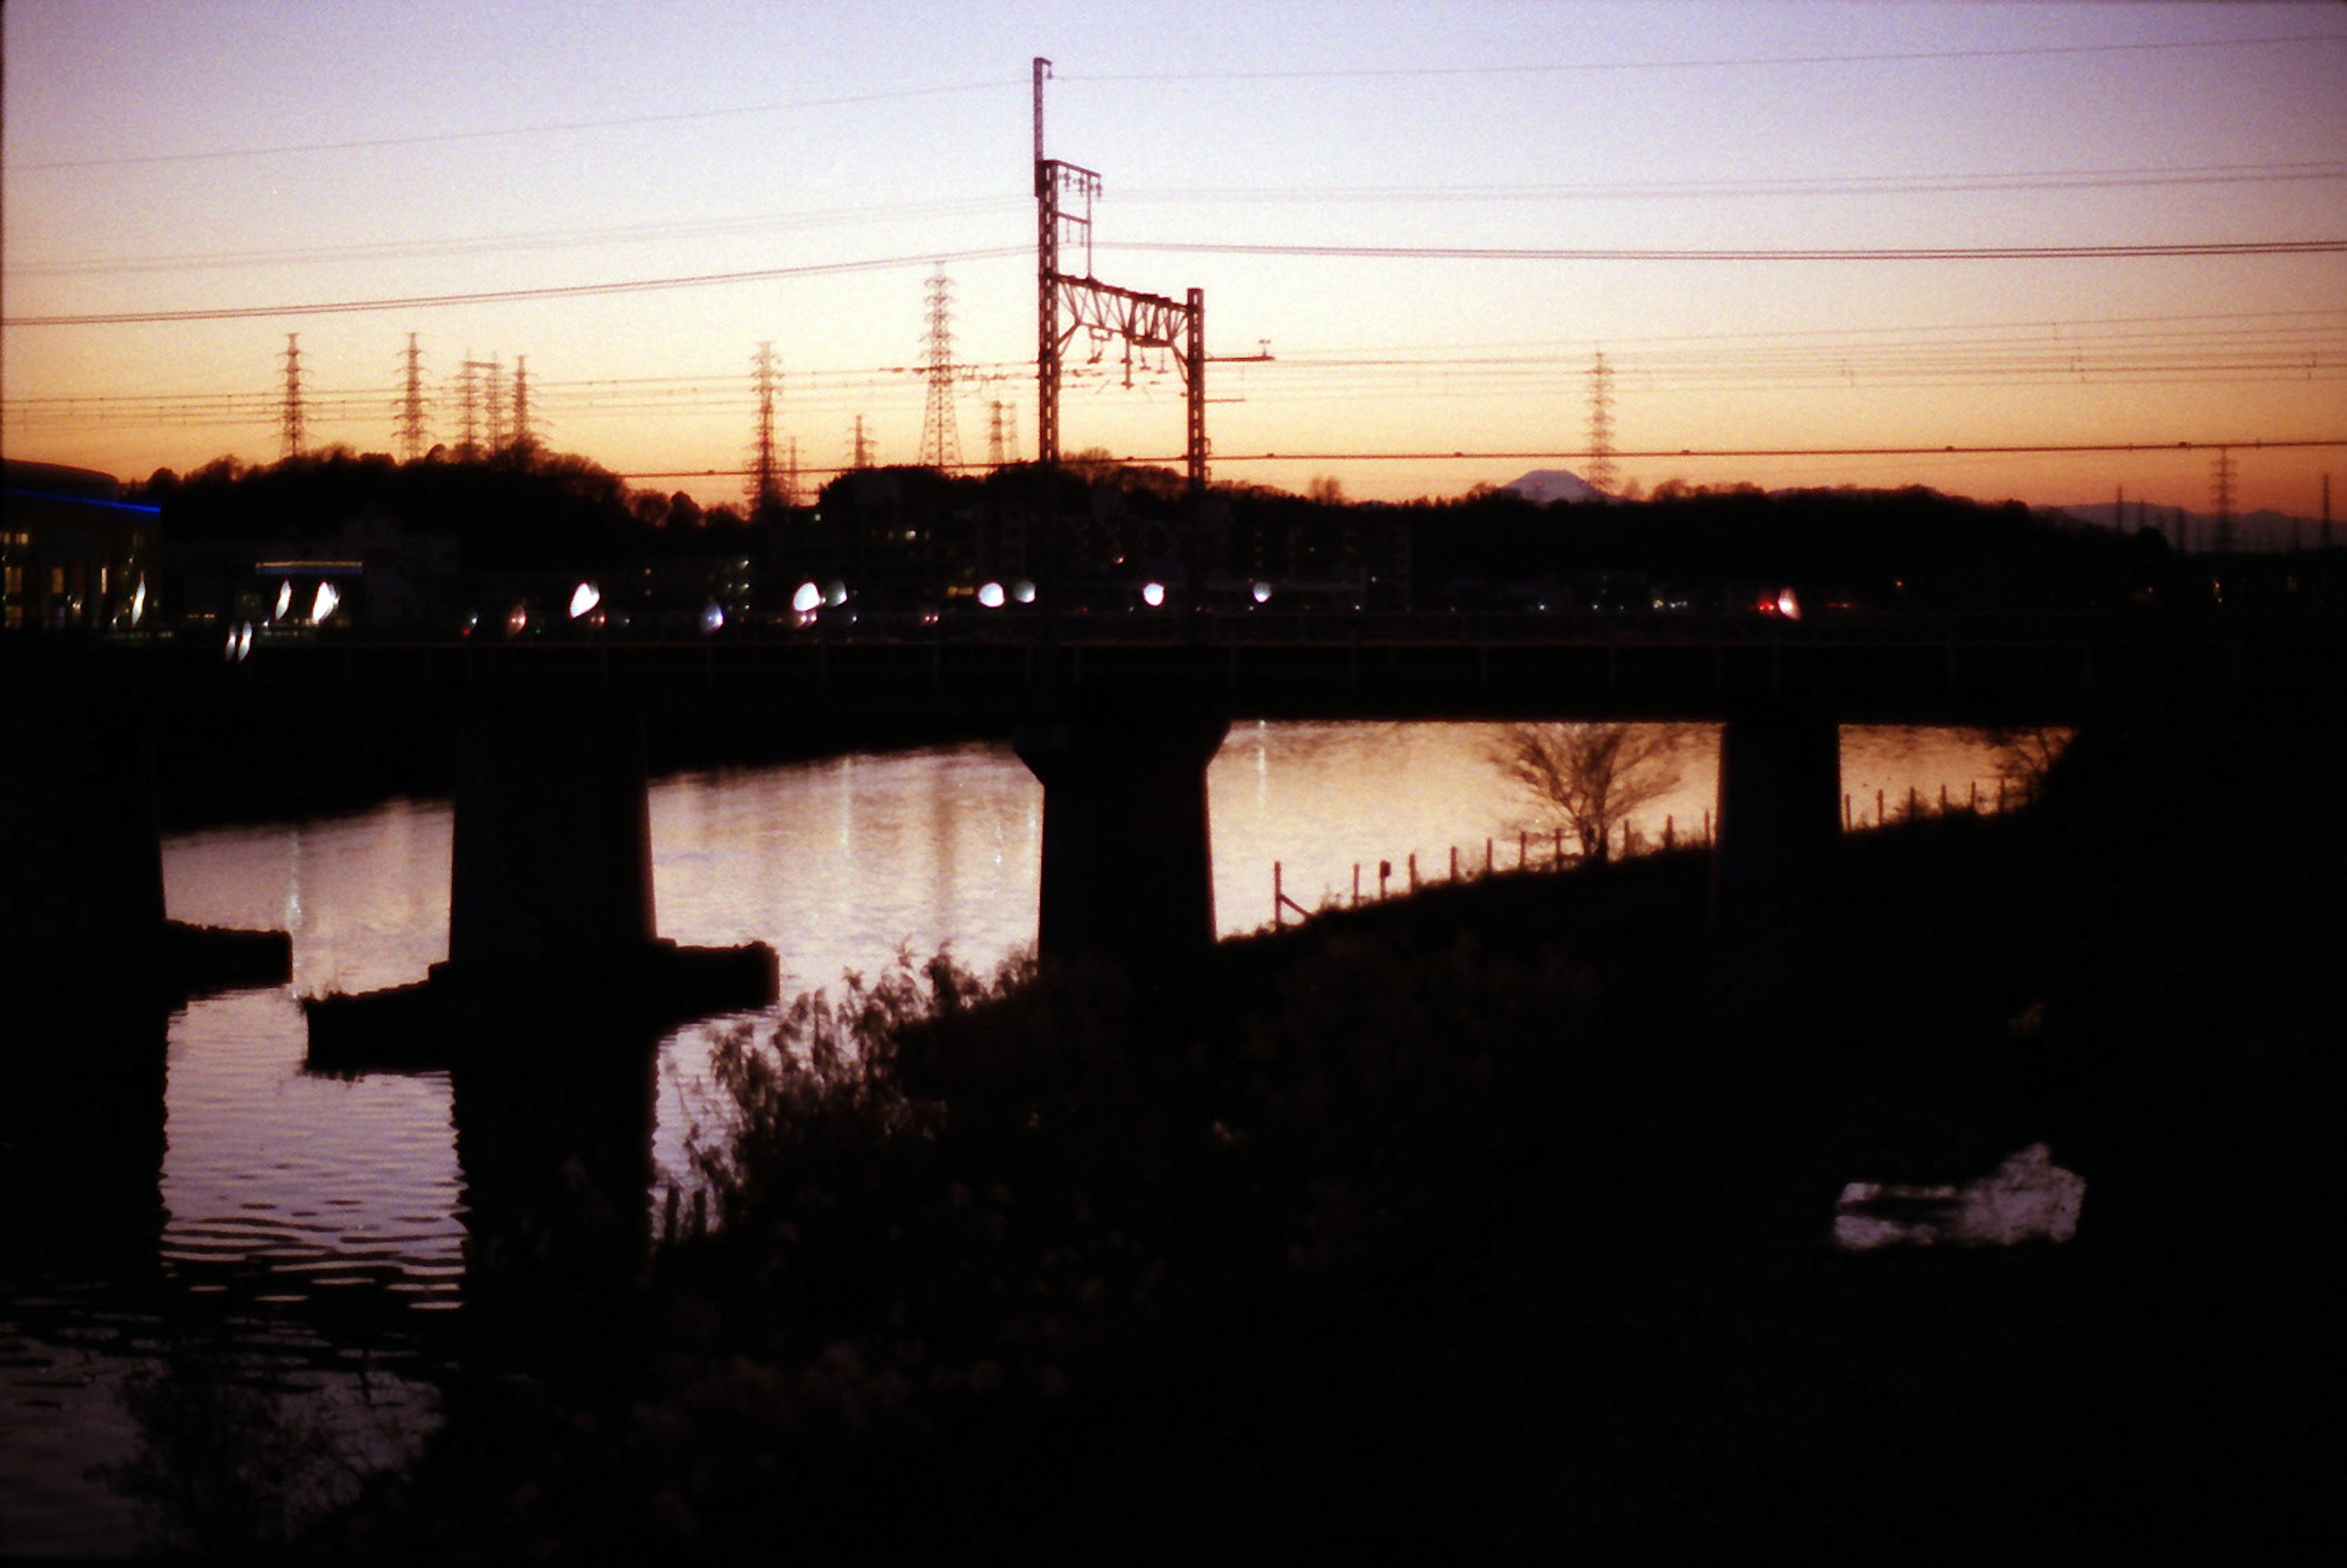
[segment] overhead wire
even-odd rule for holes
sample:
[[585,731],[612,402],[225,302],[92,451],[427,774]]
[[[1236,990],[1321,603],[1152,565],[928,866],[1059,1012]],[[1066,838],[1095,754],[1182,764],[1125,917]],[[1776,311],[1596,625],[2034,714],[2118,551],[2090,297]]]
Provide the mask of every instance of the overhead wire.
[[[2316,32],[2231,38],[2173,39],[1990,48],[1604,61],[1528,62],[1491,65],[1055,74],[1054,81],[1097,84],[1521,77],[1961,61],[2302,46],[2347,42],[2347,34]],[[1024,76],[799,99],[433,132],[156,152],[105,154],[11,162],[17,172],[44,172],[404,148],[678,124],[1028,87],[1030,79]]]

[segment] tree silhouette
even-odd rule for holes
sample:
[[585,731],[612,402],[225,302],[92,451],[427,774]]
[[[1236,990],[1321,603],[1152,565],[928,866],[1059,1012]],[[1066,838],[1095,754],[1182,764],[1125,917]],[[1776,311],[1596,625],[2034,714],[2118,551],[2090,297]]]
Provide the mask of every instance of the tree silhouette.
[[1696,733],[1692,725],[1554,723],[1507,724],[1491,743],[1491,759],[1525,794],[1542,826],[1567,826],[1576,835],[1584,862],[1604,864],[1616,829],[1634,812],[1670,793],[1682,782],[1678,760]]

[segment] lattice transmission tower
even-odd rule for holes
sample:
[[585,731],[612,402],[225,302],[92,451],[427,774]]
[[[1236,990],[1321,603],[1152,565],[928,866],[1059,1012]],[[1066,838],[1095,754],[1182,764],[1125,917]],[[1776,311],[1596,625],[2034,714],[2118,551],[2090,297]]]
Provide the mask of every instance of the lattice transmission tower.
[[529,411],[526,355],[518,355],[513,375],[511,414],[507,446],[513,452],[526,456],[534,450],[537,443]]
[[397,430],[404,459],[412,463],[423,456],[426,445],[428,403],[425,395],[422,371],[422,358],[417,334],[410,333],[403,359],[404,383],[402,397],[398,406]]
[[300,456],[305,448],[305,415],[302,397],[298,334],[287,333],[287,349],[283,354],[284,375],[281,423],[281,456],[289,458]]
[[2234,507],[2234,485],[2236,475],[2236,463],[2229,448],[2220,448],[2214,461],[2212,475],[2213,497],[2215,513],[2213,548],[2219,554],[2230,553],[2235,547]]
[[456,456],[461,461],[476,461],[481,455],[479,436],[480,372],[485,363],[468,357],[461,361],[457,378],[456,397],[459,419],[459,437]]
[[1619,480],[1614,457],[1612,372],[1602,351],[1596,354],[1591,371],[1591,395],[1589,423],[1589,456],[1583,479],[1594,488],[1611,497]]
[[758,411],[748,495],[753,517],[764,515],[793,501],[783,487],[776,446],[775,406],[778,386],[778,369],[772,342],[761,343],[752,361]]
[[923,375],[928,384],[917,462],[948,472],[960,466],[960,454],[952,391],[955,371],[952,360],[951,282],[941,269],[926,280],[928,316]]
[[994,399],[989,404],[989,459],[990,467],[999,469],[1007,464],[1017,464],[1016,406],[1005,400]]
[[504,450],[507,443],[506,388],[502,366],[498,356],[494,355],[486,364],[487,377],[486,404],[487,446],[492,454]]

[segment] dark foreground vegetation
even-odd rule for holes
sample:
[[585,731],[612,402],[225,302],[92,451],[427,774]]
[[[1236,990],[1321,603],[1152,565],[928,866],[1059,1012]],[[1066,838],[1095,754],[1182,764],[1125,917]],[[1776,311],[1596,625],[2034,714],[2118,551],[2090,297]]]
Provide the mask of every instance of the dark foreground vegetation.
[[[598,1251],[597,1227],[630,1228],[594,1202],[509,1257],[474,1256],[473,1317],[505,1272],[555,1312],[471,1360],[422,1460],[312,1528],[297,1545],[339,1561],[1307,1559],[1373,1549],[1430,1560],[2002,1562],[2329,1561],[2337,1546],[2336,1141],[2346,835],[2329,803],[2347,744],[2298,722],[2085,733],[2028,814],[1922,822],[1851,841],[1825,963],[1755,1021],[1720,1025],[1702,989],[1706,866],[1688,856],[1454,887],[1224,948],[1190,985],[1144,995],[1102,973],[979,981],[934,962],[799,1004],[773,1040],[743,1038],[724,1062],[741,1127],[706,1150],[713,1213],[680,1206],[664,1245]],[[2037,1139],[2088,1183],[2079,1235],[2069,1245],[1840,1254],[1822,1245],[1841,1181],[1961,1179]]]

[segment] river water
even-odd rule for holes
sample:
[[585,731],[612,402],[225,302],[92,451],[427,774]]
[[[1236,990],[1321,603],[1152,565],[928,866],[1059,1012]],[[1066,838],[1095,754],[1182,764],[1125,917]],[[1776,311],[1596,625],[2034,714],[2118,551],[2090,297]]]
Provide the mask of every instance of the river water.
[[[157,1521],[120,1477],[176,1430],[165,1410],[266,1411],[317,1464],[283,1483],[327,1498],[355,1466],[397,1462],[432,1429],[441,1377],[462,1344],[468,1205],[451,1075],[433,1071],[335,1078],[305,1073],[302,995],[404,985],[445,956],[451,816],[446,803],[394,801],[354,817],[175,835],[163,847],[169,912],[179,920],[292,933],[292,985],[198,999],[170,1017],[149,1071],[106,1079],[92,1131],[70,1147],[105,1169],[10,1203],[48,1202],[64,1235],[0,1276],[0,1554],[122,1555],[150,1541]],[[1032,939],[1042,794],[1006,746],[974,744],[674,777],[654,784],[650,803],[661,934],[691,946],[768,942],[783,956],[784,997],[943,948],[982,972]],[[1491,760],[1491,728],[1469,724],[1280,724],[1235,727],[1209,772],[1217,921],[1227,935],[1271,922],[1276,862],[1287,897],[1308,907],[1376,889],[1380,861],[1401,885],[1413,856],[1423,876],[1545,855],[1547,839],[1519,840],[1528,811]],[[1996,796],[1994,749],[1958,731],[1850,730],[1844,734],[1843,778],[1854,819],[1903,804]],[[650,1131],[654,1190],[681,1176],[688,1129],[708,1112],[701,1067],[714,1032],[739,1020],[692,1024],[662,1041]],[[1635,817],[1641,839],[1701,835],[1717,792],[1714,747],[1701,739],[1685,755],[1679,785]]]

